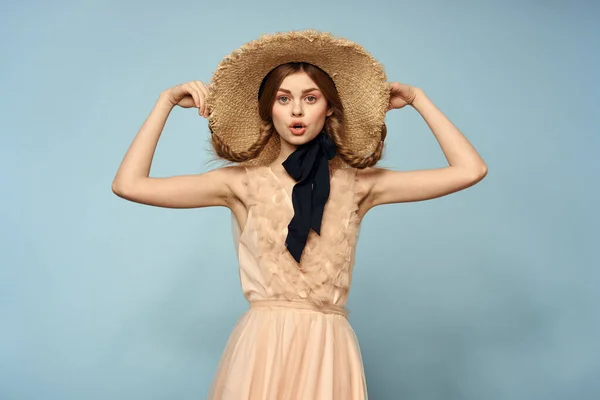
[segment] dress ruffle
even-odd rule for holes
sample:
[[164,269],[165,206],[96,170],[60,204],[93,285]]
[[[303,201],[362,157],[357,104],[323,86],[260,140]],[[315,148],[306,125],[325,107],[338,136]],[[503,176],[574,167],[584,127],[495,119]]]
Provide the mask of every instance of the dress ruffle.
[[290,300],[305,299],[320,306],[331,301],[334,288],[348,291],[351,283],[352,269],[360,221],[357,211],[359,196],[356,192],[355,185],[357,177],[355,168],[338,168],[332,175],[330,186],[330,195],[324,210],[320,236],[311,229],[300,263],[296,262],[285,246],[285,241],[288,231],[287,227],[294,214],[293,206],[287,192],[268,167],[247,167],[247,173],[243,181],[246,188],[249,201],[248,206],[252,213],[257,229],[253,229],[259,235],[245,244],[256,247],[257,261],[266,284],[270,286],[275,296],[286,298]]

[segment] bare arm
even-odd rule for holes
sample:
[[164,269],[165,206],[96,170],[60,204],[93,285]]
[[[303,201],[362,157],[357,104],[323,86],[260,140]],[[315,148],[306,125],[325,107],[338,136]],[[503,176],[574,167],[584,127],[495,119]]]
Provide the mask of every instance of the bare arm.
[[359,172],[368,194],[366,202],[366,209],[382,204],[427,200],[462,190],[475,184],[484,178],[487,173],[487,166],[475,149],[467,139],[430,100],[421,89],[416,89],[416,95],[411,105],[418,111],[430,128],[439,143],[448,162],[449,166],[435,169],[411,171],[395,171],[379,168],[367,168]]
[[[228,167],[216,169],[202,174],[177,176],[164,178],[153,178],[149,177],[152,161],[158,141],[171,111],[179,98],[174,99],[168,93],[162,92],[154,107],[134,139],[125,155],[112,183],[112,191],[118,196],[128,200],[144,204],[172,208],[188,208],[212,206],[228,206],[231,196],[230,182],[238,176],[240,172],[238,167]],[[191,107],[194,103],[199,109],[199,113],[204,113],[202,106],[203,98],[195,91],[193,100],[190,96],[181,100],[179,104],[183,107]]]

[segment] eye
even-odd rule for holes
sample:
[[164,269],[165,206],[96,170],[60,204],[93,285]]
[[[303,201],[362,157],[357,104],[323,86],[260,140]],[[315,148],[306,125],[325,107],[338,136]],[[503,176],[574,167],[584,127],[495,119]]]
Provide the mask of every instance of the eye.
[[[313,95],[309,95],[305,97],[307,98],[310,103],[313,103],[317,101],[319,99],[315,96]],[[284,101],[283,99],[289,100],[289,97],[287,96],[280,96],[276,99],[281,103],[286,103],[289,101]]]

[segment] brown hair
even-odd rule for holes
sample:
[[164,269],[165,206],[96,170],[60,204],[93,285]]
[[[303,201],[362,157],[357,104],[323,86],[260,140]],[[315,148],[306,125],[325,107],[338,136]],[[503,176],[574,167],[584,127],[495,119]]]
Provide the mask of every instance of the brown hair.
[[336,145],[337,155],[350,166],[361,169],[373,166],[380,160],[387,131],[386,125],[382,124],[381,140],[372,154],[365,157],[356,155],[346,147],[343,140],[344,134],[344,113],[343,106],[334,82],[327,73],[315,65],[303,62],[293,62],[280,65],[269,72],[262,81],[258,96],[258,108],[261,122],[259,139],[246,151],[234,152],[216,135],[211,135],[212,146],[219,157],[234,162],[242,162],[250,160],[258,156],[272,137],[275,131],[272,121],[272,108],[276,99],[276,94],[281,84],[286,77],[297,72],[305,72],[317,85],[322,92],[326,100],[329,109],[333,109],[333,114],[325,119],[324,130]]

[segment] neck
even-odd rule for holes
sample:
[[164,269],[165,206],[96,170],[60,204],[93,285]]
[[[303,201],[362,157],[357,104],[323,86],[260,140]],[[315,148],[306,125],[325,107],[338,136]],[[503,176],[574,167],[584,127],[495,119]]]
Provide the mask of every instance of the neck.
[[[279,155],[273,163],[273,165],[281,165],[293,152],[297,150],[299,146],[295,145],[289,143],[284,140],[280,139],[280,151]],[[313,139],[313,141],[316,140],[318,136]]]
[[273,163],[275,165],[279,166],[299,147],[297,146],[289,143],[283,140],[280,140],[280,151],[279,155]]

